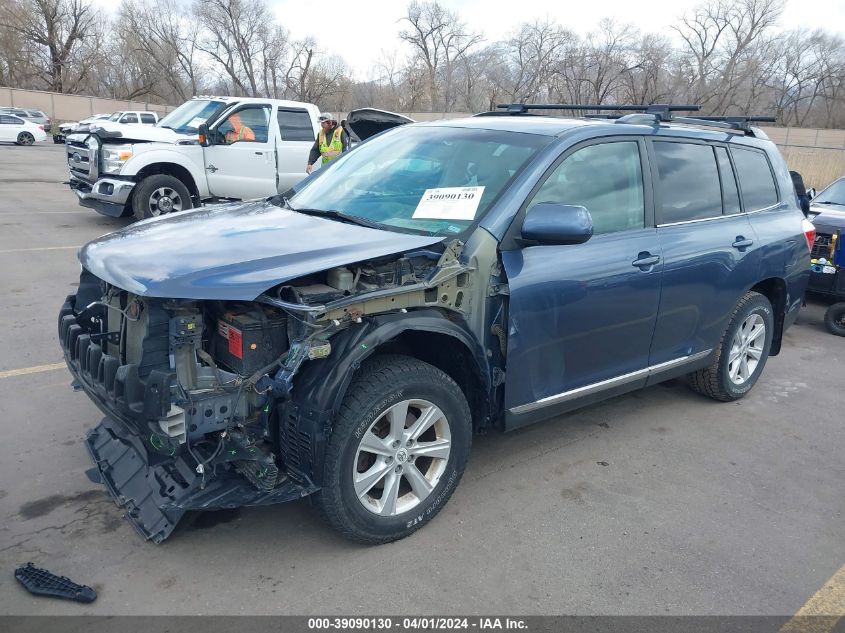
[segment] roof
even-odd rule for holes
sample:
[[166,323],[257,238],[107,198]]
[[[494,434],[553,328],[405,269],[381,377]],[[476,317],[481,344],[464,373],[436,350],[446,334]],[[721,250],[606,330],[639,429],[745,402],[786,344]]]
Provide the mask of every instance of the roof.
[[479,116],[456,119],[447,119],[416,124],[415,125],[431,127],[453,127],[508,131],[550,136],[557,136],[573,129],[591,125],[602,125],[602,122],[590,119],[580,119],[543,116]]
[[210,95],[199,95],[192,97],[192,100],[215,100],[227,103],[251,103],[274,104],[283,107],[312,107],[317,108],[314,104],[303,102],[265,98],[245,97]]

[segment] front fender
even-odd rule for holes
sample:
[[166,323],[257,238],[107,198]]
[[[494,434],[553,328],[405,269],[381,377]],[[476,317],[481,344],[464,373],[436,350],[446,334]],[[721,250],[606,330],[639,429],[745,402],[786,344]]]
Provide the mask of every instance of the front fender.
[[198,145],[158,146],[146,146],[142,144],[133,146],[134,155],[126,162],[121,170],[120,175],[125,176],[135,177],[144,169],[157,164],[174,164],[188,171],[193,179],[198,191],[200,198],[206,198],[210,195],[206,179],[202,148]]
[[309,361],[295,377],[291,400],[286,403],[280,422],[280,443],[286,459],[289,474],[305,482],[320,485],[325,447],[334,419],[355,373],[364,361],[375,353],[379,347],[409,330],[435,333],[452,337],[469,350],[476,362],[486,396],[485,403],[492,402],[491,371],[487,357],[482,348],[464,325],[449,319],[440,310],[424,309],[411,312],[380,315],[366,320],[359,326],[349,328],[331,338],[332,351],[329,358]]

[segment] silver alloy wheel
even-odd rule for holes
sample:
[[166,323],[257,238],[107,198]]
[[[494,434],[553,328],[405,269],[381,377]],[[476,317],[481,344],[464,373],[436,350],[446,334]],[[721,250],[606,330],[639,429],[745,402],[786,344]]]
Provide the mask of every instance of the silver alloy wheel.
[[756,370],[762,356],[766,337],[766,327],[763,318],[756,313],[748,316],[737,331],[731,344],[728,365],[728,374],[732,383],[738,386],[744,384]]
[[377,417],[364,434],[358,446],[353,464],[352,472],[355,494],[366,509],[381,516],[393,516],[410,510],[422,503],[437,486],[446,468],[451,450],[451,434],[448,420],[439,408],[426,400],[411,399],[402,401],[393,405]]
[[24,132],[19,135],[18,141],[21,145],[28,146],[32,145],[34,142],[34,138],[31,134]]
[[182,210],[182,199],[178,192],[169,187],[160,187],[151,194],[148,203],[151,216],[160,216],[158,215]]

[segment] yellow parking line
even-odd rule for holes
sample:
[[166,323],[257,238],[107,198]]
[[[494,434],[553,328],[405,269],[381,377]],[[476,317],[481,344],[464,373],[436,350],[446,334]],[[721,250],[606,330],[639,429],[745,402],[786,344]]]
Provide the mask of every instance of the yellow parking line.
[[780,633],[830,633],[836,626],[839,619],[845,616],[845,564],[796,612],[796,614],[780,629]]
[[0,379],[45,372],[61,369],[66,367],[66,363],[62,362],[60,363],[56,363],[30,367],[3,371],[0,371]]
[[80,248],[79,246],[58,246],[56,247],[40,247],[30,248],[12,249],[0,250],[0,254],[17,253],[25,252],[42,251],[65,250],[76,250]]

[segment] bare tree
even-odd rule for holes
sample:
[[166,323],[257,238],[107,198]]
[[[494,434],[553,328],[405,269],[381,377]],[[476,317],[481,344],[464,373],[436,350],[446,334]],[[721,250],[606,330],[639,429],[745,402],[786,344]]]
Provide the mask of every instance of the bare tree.
[[[102,35],[101,24],[90,0],[8,0],[7,27],[35,46],[35,51],[47,89],[56,92],[71,92],[81,83],[90,67],[90,51],[97,48],[93,44]],[[84,59],[76,58],[81,52],[85,52]],[[87,43],[92,44],[84,51]]]
[[[430,109],[435,110],[441,107],[447,110],[453,105],[454,97],[453,85],[454,75],[462,58],[476,45],[482,41],[482,36],[471,32],[455,13],[446,9],[436,0],[425,2],[414,0],[408,6],[407,15],[404,19],[410,26],[399,34],[399,38],[411,45],[417,58],[425,67],[427,74]],[[443,89],[441,98],[440,85]]]
[[782,13],[784,0],[710,0],[681,18],[681,24],[673,27],[685,43],[686,70],[692,99],[712,113],[722,114],[737,103],[737,91],[749,77],[748,72],[751,66],[747,62],[754,47],[775,24]]
[[203,69],[198,60],[198,43],[199,30],[197,22],[186,12],[167,0],[125,0],[121,7],[115,26],[122,42],[122,58],[129,61],[136,56],[141,73],[149,76],[149,93],[169,101],[186,100],[198,92]]
[[273,20],[264,0],[196,0],[193,6],[195,19],[205,28],[198,41],[198,48],[205,53],[222,68],[232,82],[234,93],[249,96],[259,96],[259,86],[263,47],[266,40],[261,34]]

